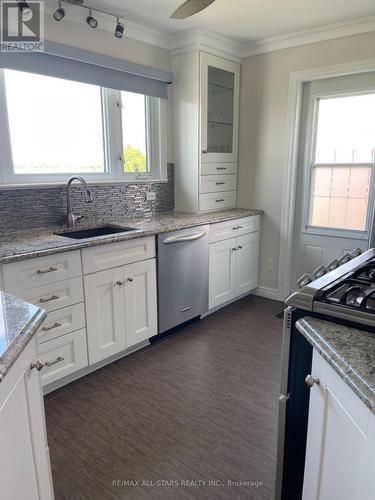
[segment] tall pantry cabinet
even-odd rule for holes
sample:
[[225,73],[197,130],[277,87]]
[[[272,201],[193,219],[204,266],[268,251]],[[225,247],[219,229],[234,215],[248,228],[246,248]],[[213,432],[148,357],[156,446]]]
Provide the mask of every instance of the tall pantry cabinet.
[[236,204],[238,148],[240,66],[241,64],[197,50],[173,56],[174,85],[175,133],[175,203],[177,211],[202,212],[234,208]]

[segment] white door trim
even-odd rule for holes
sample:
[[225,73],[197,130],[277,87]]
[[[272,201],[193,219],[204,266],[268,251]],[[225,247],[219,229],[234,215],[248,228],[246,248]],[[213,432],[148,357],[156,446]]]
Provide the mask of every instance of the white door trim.
[[284,159],[284,169],[282,189],[283,196],[281,209],[279,265],[278,278],[278,300],[284,300],[290,294],[291,285],[293,234],[298,158],[300,118],[301,111],[303,84],[325,78],[331,78],[375,71],[375,59],[367,59],[365,60],[357,61],[290,73],[287,115],[286,138],[286,143]]

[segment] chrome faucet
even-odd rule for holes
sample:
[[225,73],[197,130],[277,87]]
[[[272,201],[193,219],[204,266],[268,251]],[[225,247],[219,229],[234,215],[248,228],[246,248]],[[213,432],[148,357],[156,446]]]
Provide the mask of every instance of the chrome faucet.
[[71,197],[70,186],[74,180],[78,180],[82,185],[85,190],[86,203],[92,203],[92,198],[91,193],[88,189],[87,185],[85,181],[82,177],[78,176],[73,176],[68,179],[66,186],[67,206],[67,227],[75,227],[77,221],[84,217],[80,215],[75,215],[72,210],[71,203]]

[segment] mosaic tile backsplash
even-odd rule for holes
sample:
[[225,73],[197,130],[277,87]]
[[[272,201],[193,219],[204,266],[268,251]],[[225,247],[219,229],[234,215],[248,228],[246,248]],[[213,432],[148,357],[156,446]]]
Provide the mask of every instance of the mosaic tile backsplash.
[[[106,219],[118,216],[126,216],[145,217],[174,209],[174,175],[173,164],[168,164],[168,182],[162,183],[126,183],[90,184],[89,188],[92,194],[93,202],[88,204],[85,201],[82,185],[74,183],[71,190],[72,198],[72,205],[74,213],[85,216],[79,224],[93,223],[97,224],[106,223]],[[0,231],[56,226],[64,223],[66,219],[66,192],[64,187],[48,188],[36,187],[18,189],[0,190]],[[147,194],[150,190],[156,193],[156,201],[147,201]]]

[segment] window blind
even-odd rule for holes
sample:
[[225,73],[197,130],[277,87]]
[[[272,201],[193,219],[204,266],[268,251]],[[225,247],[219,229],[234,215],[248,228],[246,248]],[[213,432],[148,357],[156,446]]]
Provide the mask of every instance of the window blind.
[[14,53],[0,53],[0,67],[40,74],[97,85],[118,90],[123,90],[161,98],[167,98],[167,88],[173,79],[172,73],[107,56],[68,46],[46,41],[44,52]]

